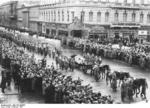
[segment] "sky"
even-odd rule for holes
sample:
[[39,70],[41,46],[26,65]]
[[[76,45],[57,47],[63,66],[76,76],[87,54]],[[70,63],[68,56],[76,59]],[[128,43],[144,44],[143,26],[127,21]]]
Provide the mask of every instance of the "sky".
[[[0,4],[2,4],[9,1],[28,1],[26,0],[0,0]],[[35,1],[37,0],[33,0],[31,1]]]
[[[4,3],[8,1],[14,1],[12,0],[0,0],[0,4]],[[145,3],[150,3],[150,0],[145,0]],[[118,0],[119,2],[123,2],[125,0]],[[131,0],[126,0],[130,3],[133,1]],[[140,1],[140,0],[136,0],[138,4]],[[116,1],[114,0],[108,0],[111,1]],[[105,0],[100,0],[103,1],[107,1]],[[23,0],[18,0],[21,1]],[[32,1],[33,1],[34,0],[32,0]]]

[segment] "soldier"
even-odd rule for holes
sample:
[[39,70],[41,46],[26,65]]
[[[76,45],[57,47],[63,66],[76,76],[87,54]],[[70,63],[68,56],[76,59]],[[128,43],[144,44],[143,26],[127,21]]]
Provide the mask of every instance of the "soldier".
[[1,83],[2,93],[5,93],[6,84],[7,80],[6,72],[4,71],[2,71],[2,78]]
[[125,81],[123,81],[121,87],[121,99],[124,103],[124,100],[126,96],[126,85]]

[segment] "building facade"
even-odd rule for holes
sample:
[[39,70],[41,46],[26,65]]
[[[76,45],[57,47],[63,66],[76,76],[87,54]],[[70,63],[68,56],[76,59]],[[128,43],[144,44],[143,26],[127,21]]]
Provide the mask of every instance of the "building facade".
[[0,6],[0,23],[1,25],[13,28],[16,28],[18,26],[16,25],[17,19],[17,13],[16,9],[17,7],[18,1],[10,1],[12,2],[7,2],[1,5]]
[[17,26],[18,24],[18,28],[26,29],[30,31],[37,32],[42,31],[42,25],[40,24],[39,17],[39,7],[41,6],[37,5],[27,6],[22,5],[24,6],[17,8],[18,19]]
[[[133,38],[143,38],[141,39],[147,38],[150,34],[150,6],[146,1],[142,0],[111,0],[113,1],[105,0],[41,0],[40,5],[40,20],[42,23],[42,29],[43,33],[46,33],[52,35],[70,35],[82,37],[83,36],[107,38],[108,37],[116,37],[116,38],[120,37],[129,38],[130,40]],[[87,32],[82,32],[82,31],[86,31]]]

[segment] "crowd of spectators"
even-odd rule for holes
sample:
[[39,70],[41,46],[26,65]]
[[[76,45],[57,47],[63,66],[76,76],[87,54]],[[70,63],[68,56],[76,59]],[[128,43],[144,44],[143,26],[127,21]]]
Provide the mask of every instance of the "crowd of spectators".
[[118,48],[112,47],[115,45],[111,44],[101,44],[94,42],[92,42],[88,40],[76,38],[69,40],[66,42],[68,46],[74,49],[78,49],[82,51],[83,52],[92,54],[100,56],[111,59],[120,60],[130,64],[131,65],[136,65],[141,67],[142,68],[146,69],[150,69],[150,46],[146,45],[137,44],[133,46],[128,47],[126,46],[121,45],[123,44],[118,44]]
[[[44,95],[46,104],[47,103],[68,103],[75,104],[79,103],[81,104],[85,103],[98,104],[110,104],[114,103],[110,95],[106,96],[104,96],[99,92],[97,93],[93,91],[91,86],[89,85],[84,85],[83,86],[82,81],[79,77],[77,80],[73,80],[72,76],[67,76],[63,75],[62,71],[45,65],[45,60],[37,61],[33,54],[33,56],[29,56],[27,52],[26,53],[22,45],[23,43],[21,42],[17,39],[11,37],[9,33],[3,33],[3,31],[0,35],[1,40],[2,44],[2,58],[3,66],[11,66],[9,67],[4,67],[11,70],[13,79],[15,79],[15,83],[20,89],[21,93],[34,91],[41,92],[42,95]],[[30,47],[27,49],[35,49],[28,46]],[[25,47],[29,45],[28,44],[23,46]],[[27,44],[29,42],[23,42]],[[3,83],[4,85],[7,83]],[[9,58],[9,63],[8,61]]]

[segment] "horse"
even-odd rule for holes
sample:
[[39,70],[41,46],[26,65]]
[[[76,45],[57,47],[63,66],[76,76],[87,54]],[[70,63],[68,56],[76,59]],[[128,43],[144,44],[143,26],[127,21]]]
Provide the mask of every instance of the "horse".
[[128,98],[131,102],[133,99],[134,93],[133,84],[133,80],[134,82],[133,78],[127,78],[125,81],[124,79],[121,85],[121,98],[123,102],[125,98]]
[[146,90],[148,87],[148,86],[147,82],[145,78],[138,78],[134,79],[133,77],[128,77],[130,78],[126,78],[126,80],[124,80],[121,86],[121,88],[122,88],[123,85],[125,87],[122,89],[121,90],[121,94],[123,91],[124,95],[123,93],[124,96],[129,96],[127,97],[131,100],[133,100],[133,96],[136,95],[137,98],[139,93],[141,95],[141,99],[142,98],[146,99]]
[[119,87],[121,83],[125,78],[129,78],[130,76],[131,75],[127,72],[121,72],[115,71],[111,74],[107,74],[108,79],[109,77],[110,83],[111,81],[113,76],[115,75],[117,80],[119,80]]
[[63,62],[63,66],[65,67],[63,67],[66,71],[67,72],[69,68],[69,60],[66,56]]
[[115,76],[118,81],[119,79],[119,87],[121,83],[125,78],[129,78],[130,76],[131,75],[127,72],[122,72],[114,71],[113,73],[107,72],[106,75],[106,82],[108,86],[108,80],[110,83],[110,85],[112,80]]
[[75,65],[75,60],[71,59],[69,59],[69,67],[72,72],[74,71],[76,64]]
[[118,81],[119,79],[119,87],[121,83],[125,78],[129,78],[130,76],[129,72],[123,72],[113,71],[116,73],[116,77]]
[[111,87],[115,93],[117,90],[117,79],[115,78],[113,78],[111,83]]
[[57,56],[55,59],[56,63],[56,67],[59,68],[61,64],[62,60],[61,61],[60,56]]
[[57,68],[59,68],[63,70],[64,68],[64,58],[60,56],[59,56],[55,58]]
[[91,75],[95,75],[96,72],[98,74],[100,78],[104,79],[106,76],[106,74],[110,69],[109,65],[105,65],[99,66],[100,65],[95,65],[92,70],[92,71]]
[[100,69],[99,73],[100,71],[102,79],[106,77],[106,73],[110,70],[110,66],[108,65],[102,65],[101,67],[100,65],[99,71]]
[[107,71],[106,76],[106,82],[107,86],[109,83],[108,83],[109,81],[111,85],[112,79],[116,78],[116,73],[114,72]]
[[145,99],[146,97],[146,88],[148,88],[148,86],[147,82],[145,78],[138,78],[133,81],[133,85],[134,93],[136,93],[136,97],[138,97],[138,95],[140,92],[140,88],[142,88],[141,94],[141,98],[143,96]]

